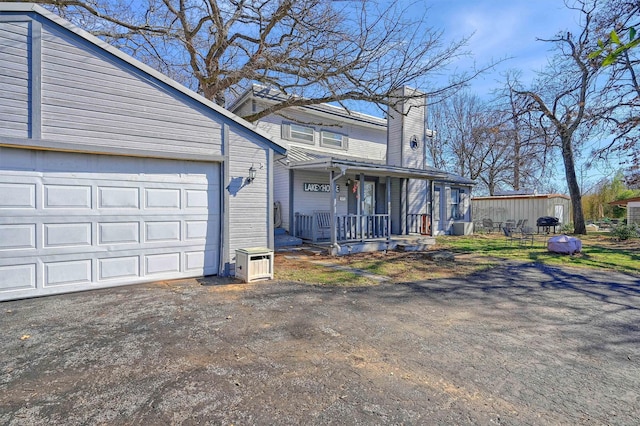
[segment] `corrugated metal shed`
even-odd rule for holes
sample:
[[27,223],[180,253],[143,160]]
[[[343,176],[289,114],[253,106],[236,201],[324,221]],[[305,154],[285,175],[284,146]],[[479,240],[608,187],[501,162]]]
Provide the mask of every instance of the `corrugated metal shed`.
[[562,225],[572,222],[571,207],[570,197],[562,194],[532,194],[530,195],[519,195],[476,197],[472,198],[472,209],[475,222],[480,222],[486,218],[491,219],[495,222],[503,222],[509,220],[516,220],[527,219],[527,226],[535,227],[537,218],[544,216],[548,216],[557,217]]

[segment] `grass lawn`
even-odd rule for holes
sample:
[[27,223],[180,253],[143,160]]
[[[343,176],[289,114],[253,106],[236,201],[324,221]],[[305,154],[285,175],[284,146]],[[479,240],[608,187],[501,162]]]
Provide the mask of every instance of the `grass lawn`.
[[[375,285],[380,282],[356,272],[361,271],[386,277],[388,281],[397,283],[463,276],[492,267],[505,259],[540,262],[545,264],[604,269],[640,275],[640,238],[619,242],[613,240],[607,233],[596,233],[585,236],[579,236],[583,244],[582,253],[570,256],[547,252],[546,244],[548,236],[536,235],[533,246],[521,246],[516,243],[511,244],[500,234],[494,233],[469,236],[447,236],[437,237],[437,243],[434,249],[450,251],[456,254],[456,261],[433,260],[430,255],[434,252],[379,252],[354,254],[349,256],[335,257],[324,255],[295,255],[278,253],[275,258],[275,279],[319,285],[346,286],[366,286]],[[326,263],[337,267],[327,267]]]
[[595,233],[577,236],[582,242],[582,253],[569,256],[548,252],[546,245],[548,236],[542,235],[536,235],[533,247],[525,246],[520,246],[516,243],[511,244],[500,234],[494,233],[492,234],[479,234],[471,236],[443,236],[437,238],[437,246],[457,252],[470,253],[489,257],[513,259],[538,262],[550,265],[559,265],[605,269],[634,274],[640,274],[640,239],[632,239],[625,241],[615,241],[608,233]]

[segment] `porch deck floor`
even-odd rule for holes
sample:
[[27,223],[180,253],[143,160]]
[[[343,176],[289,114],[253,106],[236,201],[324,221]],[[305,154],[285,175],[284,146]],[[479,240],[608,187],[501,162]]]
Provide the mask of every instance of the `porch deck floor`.
[[392,235],[388,241],[386,238],[370,239],[362,241],[348,241],[338,242],[337,247],[333,247],[330,241],[318,241],[316,242],[304,241],[303,245],[309,247],[314,247],[320,250],[324,250],[334,255],[346,255],[354,253],[390,250],[419,251],[426,250],[435,244],[435,237],[418,234],[411,234],[407,235]]

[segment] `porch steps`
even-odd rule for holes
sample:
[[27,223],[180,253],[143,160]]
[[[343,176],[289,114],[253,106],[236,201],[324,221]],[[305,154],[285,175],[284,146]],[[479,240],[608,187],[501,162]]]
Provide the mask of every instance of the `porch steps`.
[[424,251],[428,250],[436,244],[435,238],[431,237],[423,237],[419,239],[413,239],[409,241],[401,241],[396,244],[395,250],[400,251],[407,252],[420,251]]
[[281,228],[276,228],[274,231],[274,245],[276,249],[286,247],[293,247],[302,245],[302,239],[287,234],[285,229]]

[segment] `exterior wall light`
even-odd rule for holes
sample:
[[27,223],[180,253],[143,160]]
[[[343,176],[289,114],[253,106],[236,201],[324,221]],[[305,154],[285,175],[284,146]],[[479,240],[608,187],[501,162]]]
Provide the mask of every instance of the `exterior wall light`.
[[247,179],[247,183],[251,183],[256,177],[256,170],[252,165],[249,169],[249,174]]
[[352,182],[350,178],[348,178],[346,182],[346,186],[348,187],[350,186]]

